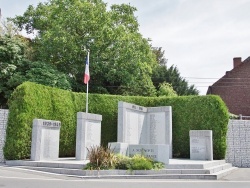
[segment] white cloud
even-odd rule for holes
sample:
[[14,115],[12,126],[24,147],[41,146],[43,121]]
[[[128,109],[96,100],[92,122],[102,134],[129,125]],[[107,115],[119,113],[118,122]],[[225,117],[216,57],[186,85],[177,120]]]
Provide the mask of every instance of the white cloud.
[[[222,77],[226,71],[232,69],[232,59],[236,56],[241,56],[244,60],[249,55],[247,44],[249,44],[250,34],[250,23],[247,18],[250,16],[250,13],[246,7],[250,7],[250,1],[241,0],[243,1],[209,0],[184,0],[175,5],[175,10],[163,12],[156,14],[154,18],[149,18],[149,20],[143,20],[144,16],[139,14],[141,17],[141,31],[144,35],[146,37],[152,38],[154,46],[162,46],[166,52],[166,56],[169,60],[169,64],[176,64],[182,75],[187,77],[218,78]],[[205,87],[197,87],[201,90],[202,94],[205,94],[208,84]],[[200,84],[195,85],[199,86]]]
[[[223,76],[225,72],[232,69],[233,64],[232,57],[242,57],[243,60],[250,55],[249,49],[250,35],[250,23],[249,21],[250,13],[249,9],[250,5],[250,0],[158,0],[154,1],[150,0],[103,0],[110,5],[114,4],[129,3],[137,8],[136,14],[140,25],[140,31],[145,38],[151,38],[154,46],[164,48],[166,58],[170,60],[167,63],[176,65],[180,71],[182,76],[187,77],[190,82],[194,83],[201,92],[201,94],[205,94],[209,83],[210,85],[216,80],[204,79],[203,82],[211,82],[203,84],[199,83],[202,79],[190,79],[190,77],[209,78],[219,78]],[[5,17],[23,13],[29,4],[37,4],[40,0],[27,0],[23,1],[17,0],[0,0],[0,8],[2,8],[2,13]]]

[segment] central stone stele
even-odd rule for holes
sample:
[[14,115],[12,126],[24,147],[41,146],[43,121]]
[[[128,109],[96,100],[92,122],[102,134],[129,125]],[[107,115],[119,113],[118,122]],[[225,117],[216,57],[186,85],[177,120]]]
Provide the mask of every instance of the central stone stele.
[[[143,154],[143,151],[147,157],[147,155],[152,157],[156,160],[166,163],[168,163],[168,159],[172,157],[172,110],[171,106],[151,107],[144,107],[120,101],[118,104],[118,126],[117,133],[118,137],[117,142],[109,143],[110,147],[119,153],[129,155],[133,155],[137,153]],[[162,155],[168,155],[163,157]]]

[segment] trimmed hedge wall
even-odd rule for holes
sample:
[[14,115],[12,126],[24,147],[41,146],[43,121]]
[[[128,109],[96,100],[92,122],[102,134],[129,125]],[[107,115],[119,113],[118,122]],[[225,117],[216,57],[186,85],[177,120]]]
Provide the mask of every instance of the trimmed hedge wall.
[[[191,96],[167,98],[168,97],[148,97],[120,96],[93,94],[89,94],[89,112],[103,115],[102,126],[102,135],[101,140],[104,145],[111,141],[115,142],[117,139],[117,129],[118,101],[123,101],[147,107],[162,106],[172,106],[173,122],[173,156],[179,158],[189,158],[190,153],[189,148],[189,130],[213,130],[214,159],[224,159],[226,148],[226,138],[227,126],[229,117],[227,108],[219,96]],[[9,101],[9,115],[6,140],[4,151],[5,158],[9,160],[30,158],[31,143],[32,123],[34,118],[53,120],[58,120],[62,122],[60,137],[60,157],[75,156],[76,128],[76,113],[80,111],[85,111],[85,101],[86,95],[83,93],[76,93],[29,82],[26,82],[16,88]]]

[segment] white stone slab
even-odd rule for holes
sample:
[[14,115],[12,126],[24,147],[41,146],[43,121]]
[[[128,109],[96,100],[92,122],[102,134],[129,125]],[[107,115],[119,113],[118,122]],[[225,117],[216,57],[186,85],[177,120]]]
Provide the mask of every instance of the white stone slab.
[[172,110],[171,106],[155,107],[148,107],[148,108],[120,101],[119,100],[118,107],[118,126],[117,133],[118,137],[117,141],[119,142],[131,144],[165,144],[169,145],[169,157],[172,158]]
[[111,143],[108,143],[109,148],[110,146],[111,151],[113,151],[115,153],[120,154],[125,156],[128,155],[128,150],[129,144],[127,143],[113,142],[109,142]]
[[148,136],[147,134],[148,140],[148,144],[156,144],[165,143],[166,141],[166,135],[167,137],[165,130],[165,113],[163,112],[159,113],[152,113],[148,114],[148,122],[149,126],[148,127]]
[[162,162],[165,164],[169,164],[169,147],[168,145],[158,144],[152,145],[154,144],[137,144],[139,145],[130,144],[129,147],[129,156],[131,157],[135,155],[135,154],[139,154],[149,158],[151,158],[156,161]]
[[77,121],[76,140],[76,160],[86,160],[88,156],[88,152],[87,148],[95,147],[96,146],[100,146],[101,140],[101,126],[102,116],[97,114],[93,114],[81,112],[77,112]]
[[0,109],[0,163],[5,161],[4,157],[3,150],[5,144],[6,134],[7,125],[8,117],[9,110],[5,109]]
[[147,135],[148,140],[147,144],[164,144],[169,145],[169,158],[172,158],[172,107],[170,106],[165,106],[163,107],[150,107],[148,108],[147,117],[147,122],[148,126]]
[[189,134],[190,136],[190,159],[193,160],[213,160],[213,148],[212,135],[212,131],[210,130],[191,130]]
[[119,101],[118,104],[118,118],[117,141],[120,142],[132,144],[139,144],[139,142],[145,142],[144,137],[140,136],[146,134],[146,116],[147,108],[132,104]]
[[59,121],[48,120],[38,119],[34,119],[33,122],[32,133],[31,154],[31,160],[37,161],[44,160],[57,160],[59,156],[59,144],[60,132],[61,122]]

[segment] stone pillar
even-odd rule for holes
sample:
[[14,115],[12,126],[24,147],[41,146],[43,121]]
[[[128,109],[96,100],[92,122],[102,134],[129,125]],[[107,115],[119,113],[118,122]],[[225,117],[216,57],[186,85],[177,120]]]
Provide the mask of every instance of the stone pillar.
[[32,133],[31,154],[31,160],[35,161],[48,160],[57,160],[59,157],[59,146],[60,132],[61,122],[59,121],[48,120],[40,119],[34,119],[33,122]]
[[189,134],[190,136],[190,159],[193,160],[213,160],[213,147],[212,134],[212,130],[191,130]]
[[0,163],[3,162],[4,162],[5,158],[4,160],[3,148],[5,143],[6,135],[7,123],[9,110],[4,109],[0,109]]
[[76,140],[76,160],[86,160],[88,156],[88,153],[87,148],[98,146],[100,146],[101,142],[101,127],[102,115],[86,113],[82,112],[78,112],[77,115],[77,121]]

